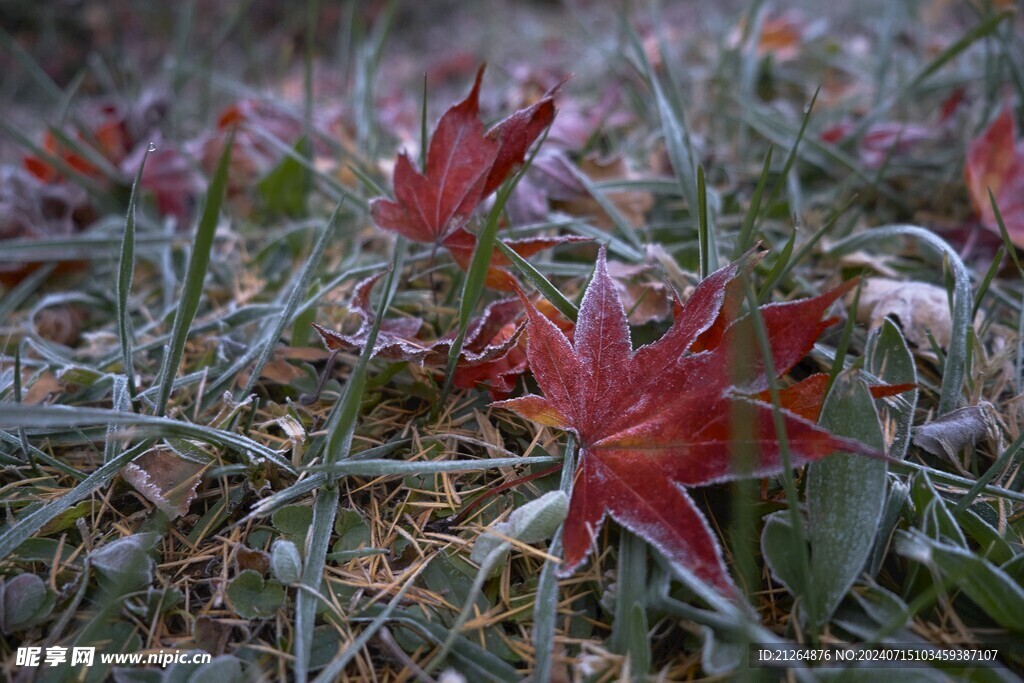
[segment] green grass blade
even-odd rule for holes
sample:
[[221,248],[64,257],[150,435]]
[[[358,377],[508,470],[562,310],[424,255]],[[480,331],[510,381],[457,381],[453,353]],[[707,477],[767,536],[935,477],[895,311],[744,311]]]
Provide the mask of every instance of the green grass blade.
[[578,316],[578,308],[561,294],[561,292],[548,281],[546,277],[513,250],[499,240],[495,245],[511,262],[524,278],[536,287],[555,308],[567,318],[575,323]]
[[[844,324],[840,339],[836,347],[835,355],[829,377],[825,395],[828,396],[837,378],[844,368],[846,358],[852,338],[856,322],[856,313],[859,309],[859,304],[864,282],[862,278],[858,283],[855,289],[849,313]],[[853,434],[851,436],[859,436]]]
[[795,228],[791,233],[789,238],[777,257],[772,269],[766,277],[758,298],[762,303],[769,298],[775,286],[781,279],[784,273],[788,271],[789,265],[791,260],[797,234]]
[[667,96],[660,79],[649,62],[639,37],[632,28],[628,26],[628,36],[642,76],[647,80],[653,90],[669,159],[677,179],[681,195],[685,200],[691,213],[696,211],[699,204],[697,192],[696,161],[691,139],[683,112],[675,108]]
[[418,474],[447,473],[481,471],[504,467],[510,467],[524,465],[544,465],[562,462],[561,456],[537,456],[527,457],[490,458],[473,460],[425,461],[410,461],[377,459],[359,460],[354,459],[311,467],[307,471],[327,473],[334,476],[405,476]]
[[698,164],[697,171],[698,219],[699,268],[701,280],[717,269],[711,265],[711,254],[707,204],[707,193],[703,166]]
[[[779,389],[770,342],[762,313],[752,283],[746,281],[746,295],[754,325],[756,340],[762,361],[771,399],[773,424],[778,445],[781,465],[780,475],[786,495],[788,519],[793,531],[793,545],[792,552],[797,556],[801,579],[801,585],[805,586],[807,594],[803,603],[808,623],[818,624],[818,601],[813,589],[811,568],[803,522],[800,515],[799,500],[792,470],[792,459],[787,432],[780,402]],[[811,633],[812,641],[817,642],[817,633]]]
[[166,412],[174,379],[182,358],[189,329],[198,309],[220,212],[226,189],[234,136],[232,132],[226,143],[208,191],[203,211],[197,229],[180,298],[173,324],[171,338],[165,352],[159,378],[161,388],[157,403],[157,414],[163,416]]
[[[532,641],[534,649],[534,662],[533,681],[550,681],[551,675],[558,601],[558,581],[556,575],[557,563],[546,560],[540,574],[534,605],[534,624]],[[568,433],[564,453],[563,466],[560,489],[570,496],[573,482],[574,466],[575,438],[572,433]],[[557,557],[561,552],[562,526],[553,535],[548,553]]]
[[752,246],[755,229],[756,220],[760,210],[763,194],[770,171],[774,146],[769,146],[761,172],[742,223],[741,228],[734,252],[734,258],[738,258]]
[[[382,300],[377,308],[378,313],[370,330],[364,347],[346,385],[345,392],[330,418],[326,445],[323,456],[325,465],[333,465],[348,458],[366,383],[366,372],[375,347],[381,324],[393,299],[404,260],[406,241],[400,237],[396,242],[391,267],[385,282]],[[337,475],[329,473],[326,485],[319,493],[314,511],[314,519],[308,543],[302,583],[315,594],[319,589],[326,557],[327,547],[337,510],[338,490],[335,481]],[[315,619],[316,597],[305,589],[298,594],[296,602],[296,634],[293,670],[297,682],[303,683],[307,680],[310,657],[312,650],[313,624]]]
[[118,474],[122,467],[130,462],[147,450],[150,444],[143,442],[125,451],[93,472],[66,494],[27,514],[20,517],[0,531],[0,559],[5,558],[48,523],[59,515],[107,484]]
[[[22,373],[21,350],[21,343],[15,346],[13,369],[13,384],[14,400],[17,405],[22,405]],[[31,461],[32,455],[32,450],[28,440],[24,426],[19,426],[18,431],[20,446],[24,456],[27,460]]]
[[0,428],[24,427],[37,430],[41,435],[57,431],[97,425],[120,425],[132,427],[131,436],[145,435],[166,438],[175,437],[196,439],[214,445],[234,450],[254,462],[260,458],[268,460],[288,472],[295,473],[295,468],[275,451],[247,437],[225,430],[163,417],[126,413],[115,410],[57,405],[27,405],[5,404],[0,414]]
[[132,355],[133,337],[128,309],[128,303],[135,266],[136,211],[139,189],[149,150],[147,149],[143,156],[131,190],[118,266],[118,276],[116,290],[116,311],[122,356],[122,370],[127,379],[127,388],[130,396],[134,397],[136,393],[134,378],[134,366]]
[[615,614],[612,626],[611,642],[617,651],[628,656],[630,673],[633,681],[645,681],[650,661],[645,597],[648,583],[647,570],[648,551],[646,542],[631,532],[623,531],[620,538],[616,587]]
[[815,92],[805,110],[800,126],[795,135],[778,180],[765,203],[770,206],[775,200],[781,192],[786,182],[788,176],[798,156],[801,141],[803,140],[818,96],[820,92],[820,86]]
[[990,189],[988,189],[988,195],[1005,249],[1010,256],[1016,268],[1022,279],[1024,279],[1024,270],[1018,257],[1017,250],[1009,234],[994,195]]
[[999,270],[1006,255],[1006,247],[1001,245],[996,254],[993,258],[990,266],[978,287],[975,296],[971,314],[972,319],[977,315],[983,302],[985,296],[991,284]]
[[311,656],[317,597],[315,593],[319,592],[339,500],[339,490],[335,482],[330,481],[317,494],[313,508],[313,518],[307,535],[304,555],[305,559],[302,576],[302,587],[310,590],[301,590],[296,599],[295,622],[295,656],[294,669],[296,681],[302,683],[308,679],[309,660]]

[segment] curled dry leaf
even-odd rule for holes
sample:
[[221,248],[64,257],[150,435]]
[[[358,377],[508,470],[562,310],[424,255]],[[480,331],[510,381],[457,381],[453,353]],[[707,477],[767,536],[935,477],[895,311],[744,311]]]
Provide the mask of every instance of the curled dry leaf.
[[1019,141],[1011,107],[1007,105],[987,130],[969,144],[964,170],[965,179],[972,203],[981,218],[982,226],[997,233],[1000,229],[990,202],[989,190],[995,199],[1008,234],[1015,245],[1024,248],[1024,141]]
[[228,641],[234,627],[228,619],[216,619],[204,614],[198,616],[195,620],[193,630],[193,638],[196,645],[206,651],[215,655],[223,654],[226,649]]
[[169,450],[156,450],[145,453],[124,467],[121,472],[123,478],[146,498],[172,519],[185,514],[195,497],[197,488],[201,480],[201,475],[207,466],[183,458]]
[[[507,397],[514,387],[518,377],[527,370],[526,349],[522,335],[524,318],[522,305],[518,299],[506,299],[489,304],[481,316],[470,322],[453,380],[455,386],[462,388],[485,387],[495,399]],[[422,340],[417,336],[422,326],[422,319],[410,317],[382,321],[373,355],[392,361],[410,361],[437,367],[445,366],[455,334],[437,340]],[[364,346],[376,315],[370,306],[369,293],[383,272],[364,280],[356,285],[348,310],[358,318],[359,328],[349,335],[313,323],[328,350],[360,349]],[[570,337],[574,325],[558,313],[551,304],[543,300],[535,305]]]
[[[519,377],[528,370],[527,349],[527,335],[519,335],[518,342],[497,358],[461,363],[457,366],[453,380],[455,386],[468,389],[482,387],[487,389],[493,399],[500,400],[508,397],[514,389]],[[568,338],[572,339],[574,324],[563,316],[545,298],[534,302],[537,309],[563,332]],[[489,341],[489,346],[499,346],[521,330],[521,314],[515,320],[507,324]],[[517,313],[523,312],[519,301],[515,301]],[[485,337],[481,334],[480,339]]]
[[886,278],[871,278],[863,282],[856,317],[858,322],[869,324],[872,329],[880,327],[885,318],[889,317],[899,324],[905,337],[919,355],[926,358],[935,359],[928,338],[928,332],[942,349],[948,348],[951,339],[952,327],[949,299],[946,290],[938,286],[923,282],[894,280]]
[[[719,546],[705,518],[685,489],[736,478],[732,455],[738,441],[730,425],[736,410],[749,417],[746,444],[758,459],[746,476],[762,477],[779,472],[782,466],[771,407],[756,397],[768,388],[769,377],[755,347],[746,363],[735,362],[737,348],[749,348],[755,324],[750,315],[736,320],[743,290],[737,283],[740,272],[751,267],[751,255],[724,267],[703,280],[685,304],[675,301],[673,326],[660,340],[633,351],[624,308],[607,270],[604,248],[581,305],[573,343],[523,296],[528,318],[528,360],[543,396],[531,395],[496,403],[538,423],[575,432],[581,448],[563,539],[565,561],[558,572],[568,576],[584,561],[597,540],[606,514],[659,549],[671,563],[731,597],[740,595],[725,566]],[[789,371],[809,350],[834,319],[821,319],[832,304],[856,283],[850,282],[818,297],[764,306],[760,309],[778,375]],[[858,442],[837,437],[797,414],[783,409],[792,465],[798,466],[838,451],[877,456],[878,452]]]
[[947,458],[955,462],[958,454],[967,446],[975,444],[998,433],[994,407],[989,403],[983,401],[977,405],[967,406],[953,411],[915,429],[913,439],[914,444],[934,455]]
[[[52,396],[59,394],[64,391],[64,383],[53,373],[48,371],[39,376],[37,380],[29,386],[22,399],[23,403],[31,405],[42,404]],[[25,379],[28,379],[29,374],[25,373]]]
[[39,336],[55,343],[71,347],[76,346],[81,338],[82,327],[86,320],[86,310],[79,306],[65,304],[45,308],[37,312],[33,319],[33,324]]
[[[419,318],[410,317],[393,320],[385,320],[381,324],[372,356],[394,361],[411,361],[423,364],[439,365],[445,363],[454,337],[427,341],[416,337],[423,323]],[[518,340],[518,331],[496,344],[490,344],[491,340],[499,336],[499,331],[522,314],[518,300],[510,299],[491,303],[480,317],[470,323],[460,358],[464,363],[493,359],[503,354]],[[321,336],[326,347],[330,350],[360,348],[365,345],[376,316],[371,307],[369,296],[373,286],[385,273],[379,273],[358,283],[348,309],[359,318],[359,328],[352,334],[339,333],[314,323],[314,327]]]

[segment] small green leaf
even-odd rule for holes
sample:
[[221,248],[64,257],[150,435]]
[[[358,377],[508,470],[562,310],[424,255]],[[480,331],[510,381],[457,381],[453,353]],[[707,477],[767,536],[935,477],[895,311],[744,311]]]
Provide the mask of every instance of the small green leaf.
[[203,683],[207,681],[217,681],[217,683],[244,683],[253,679],[243,671],[242,661],[232,655],[221,655],[204,664],[200,665],[188,678],[188,683]]
[[797,555],[789,551],[798,540],[793,531],[788,514],[784,510],[767,515],[761,537],[761,547],[764,558],[774,579],[785,587],[792,595],[797,596],[805,593],[802,581],[802,574]]
[[145,532],[125,537],[106,544],[90,553],[90,563],[112,590],[119,594],[131,592],[152,584],[154,577],[155,563],[149,553],[160,539],[160,535],[153,532]]
[[176,308],[170,342],[165,350],[159,377],[159,392],[156,414],[162,417],[166,412],[175,379],[180,365],[191,326],[198,311],[205,277],[209,263],[221,206],[226,192],[234,133],[230,133],[212,180],[209,186],[202,214],[196,231],[185,277]]
[[312,522],[312,508],[305,505],[287,505],[276,510],[271,517],[272,525],[285,536],[301,547],[304,543],[310,526]]
[[[464,560],[456,555],[441,554],[423,571],[423,580],[427,587],[431,590],[445,596],[445,600],[454,606],[461,606],[465,604],[473,583],[473,577],[476,573],[475,569]],[[476,598],[476,602],[482,613],[491,606],[485,596],[479,594]]]
[[[258,182],[257,188],[265,206],[270,212],[299,218],[307,213],[307,196],[309,185],[307,181],[307,171],[297,156],[285,155],[276,167]],[[306,138],[301,138],[295,144],[293,148],[297,155],[305,154]]]
[[525,543],[535,543],[550,538],[566,518],[569,504],[568,497],[562,490],[550,492],[525,504],[512,512],[507,521],[493,525],[491,529],[477,538],[471,556],[472,561],[480,565],[488,555],[503,544],[512,546],[501,536],[518,540]]
[[309,667],[311,671],[319,670],[331,662],[338,654],[341,642],[338,631],[335,626],[325,624],[314,628]]
[[[871,552],[885,501],[887,469],[885,461],[850,454],[835,454],[809,467],[807,490],[808,525],[812,562],[811,578],[816,587],[815,593],[821,602],[817,611],[820,626],[826,623],[846,593],[863,570]],[[821,424],[837,435],[855,438],[882,451],[884,447],[884,439],[875,408],[874,400],[862,378],[843,373],[837,377],[822,409]]]
[[3,593],[3,631],[7,633],[21,630],[48,613],[47,602],[52,610],[53,600],[48,600],[49,592],[45,584],[40,577],[30,573],[23,573],[6,582]]
[[48,522],[37,532],[39,536],[48,536],[56,534],[66,530],[74,526],[77,520],[91,515],[97,502],[90,500],[86,500],[62,512]]
[[247,619],[269,618],[274,615],[281,606],[285,597],[284,588],[276,581],[265,581],[260,574],[252,570],[244,570],[230,582],[227,588],[227,595],[236,613],[240,616]]
[[297,583],[301,577],[302,565],[301,557],[297,547],[292,541],[278,538],[273,544],[271,554],[271,569],[276,579],[285,585]]
[[348,509],[339,511],[334,524],[334,529],[339,537],[333,548],[333,552],[338,552],[354,550],[364,547],[368,547],[371,543],[371,533],[369,527],[361,515],[356,510]]

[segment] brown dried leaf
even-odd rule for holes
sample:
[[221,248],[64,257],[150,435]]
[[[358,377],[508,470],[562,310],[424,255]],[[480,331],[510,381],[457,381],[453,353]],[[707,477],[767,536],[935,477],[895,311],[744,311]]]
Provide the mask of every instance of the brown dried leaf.
[[235,557],[236,571],[239,573],[246,570],[253,570],[262,575],[266,574],[270,568],[270,557],[269,553],[257,549],[253,549],[243,545],[239,545],[236,550]]
[[172,519],[185,514],[195,497],[197,488],[201,480],[201,475],[207,466],[183,458],[169,450],[158,450],[145,453],[122,469],[122,477],[144,496]]
[[864,280],[856,315],[858,322],[869,323],[872,328],[878,328],[886,317],[891,317],[899,324],[907,341],[914,347],[917,354],[925,358],[934,359],[927,333],[929,332],[941,348],[949,348],[952,326],[948,295],[945,289],[928,283],[877,278]]
[[[630,168],[623,157],[613,157],[602,159],[592,153],[579,164],[580,171],[593,181],[638,179],[639,175]],[[606,195],[631,226],[638,228],[644,224],[646,214],[653,206],[653,197],[650,192],[630,190],[630,191],[607,192]],[[609,231],[614,228],[614,224],[592,197],[583,196],[569,201],[556,201],[554,206],[572,215],[593,217],[593,221],[596,226]]]
[[223,654],[232,631],[233,626],[225,620],[215,619],[207,615],[201,615],[196,618],[193,633],[193,639],[196,646],[214,655]]
[[64,389],[64,385],[57,376],[50,372],[46,372],[39,377],[28,389],[21,401],[26,404],[36,405],[41,404],[53,395],[61,393]]
[[938,457],[947,457],[955,462],[958,454],[967,446],[976,443],[998,432],[992,404],[983,401],[977,405],[969,406],[955,410],[915,429],[913,440],[914,444]]

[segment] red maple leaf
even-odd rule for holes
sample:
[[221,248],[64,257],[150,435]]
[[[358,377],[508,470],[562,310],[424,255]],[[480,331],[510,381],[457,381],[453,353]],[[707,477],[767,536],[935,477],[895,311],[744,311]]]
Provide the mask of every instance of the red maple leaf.
[[1007,231],[1014,244],[1024,247],[1024,141],[1018,142],[1015,121],[1010,107],[1006,106],[998,117],[984,133],[970,142],[964,170],[966,182],[973,205],[980,215],[982,226],[998,233],[999,229],[989,196],[989,190],[995,199]]
[[[464,228],[478,205],[489,196],[524,162],[527,151],[555,118],[554,90],[529,107],[517,111],[486,132],[479,116],[479,91],[484,69],[481,65],[470,94],[462,101],[449,108],[439,121],[428,146],[425,169],[421,173],[404,151],[398,155],[393,178],[395,199],[378,198],[371,201],[371,216],[378,227],[398,233],[411,240],[448,248],[460,268],[467,269],[477,238]],[[511,275],[500,268],[509,263],[496,254],[486,284],[494,289],[511,289]],[[512,242],[508,245],[524,256],[575,238],[555,237],[544,241]]]
[[[737,368],[734,353],[740,345],[756,350],[753,319],[749,315],[734,321],[735,301],[742,291],[735,282],[741,270],[750,266],[750,256],[727,266],[704,279],[684,305],[676,301],[674,324],[660,340],[633,351],[625,312],[607,269],[602,248],[592,282],[584,295],[572,344],[555,325],[526,300],[529,365],[544,396],[530,395],[497,403],[535,422],[575,432],[581,448],[563,540],[565,560],[559,573],[569,575],[586,559],[606,514],[659,549],[671,562],[726,594],[738,594],[709,525],[685,489],[736,478],[731,456],[737,445],[729,426],[735,408],[750,416],[748,447],[758,456],[749,477],[763,477],[779,472],[782,466],[771,406],[757,396],[769,387],[762,358],[752,351],[750,363]],[[761,307],[777,374],[784,374],[806,355],[823,330],[835,321],[822,318],[829,306],[854,284],[849,282],[821,296]],[[792,411],[782,411],[794,467],[840,451],[880,455],[856,441],[838,438]]]

